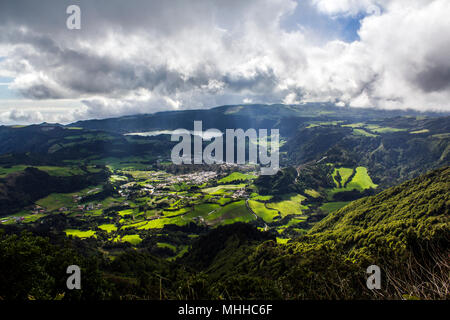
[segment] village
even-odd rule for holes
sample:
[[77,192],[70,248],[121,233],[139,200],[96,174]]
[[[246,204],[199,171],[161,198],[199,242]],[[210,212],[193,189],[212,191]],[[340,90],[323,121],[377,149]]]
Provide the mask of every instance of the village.
[[[28,214],[36,218],[50,214],[60,214],[71,215],[75,217],[82,217],[86,214],[98,213],[97,215],[102,213],[104,209],[110,209],[116,207],[122,211],[136,207],[136,203],[145,198],[149,205],[146,204],[145,207],[154,207],[156,203],[175,201],[182,200],[186,203],[195,202],[198,200],[198,193],[216,186],[221,174],[216,171],[198,171],[182,174],[171,174],[164,171],[137,171],[115,170],[112,174],[109,181],[114,187],[114,192],[107,201],[101,198],[90,201],[86,201],[90,196],[94,196],[102,191],[102,187],[94,187],[82,193],[76,193],[71,195],[70,200],[63,205],[57,208],[49,208],[44,205],[36,203],[28,209]],[[228,190],[226,196],[233,200],[246,198],[248,195],[244,185]],[[25,223],[27,215],[13,215],[0,221],[0,223]],[[239,168],[236,164],[223,164],[221,167],[222,172],[227,170]],[[219,199],[224,195],[215,195],[213,193],[209,196],[213,199]],[[164,207],[163,203],[155,207]],[[151,218],[159,218],[158,214]]]

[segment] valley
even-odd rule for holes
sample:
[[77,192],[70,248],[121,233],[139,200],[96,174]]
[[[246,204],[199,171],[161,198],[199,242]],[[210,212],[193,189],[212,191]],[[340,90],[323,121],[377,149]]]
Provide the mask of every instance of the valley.
[[[110,298],[127,298],[130,291],[140,298],[157,298],[159,276],[167,278],[166,299],[256,297],[262,299],[319,297],[338,297],[338,293],[326,291],[326,286],[303,289],[304,283],[295,277],[310,279],[309,270],[319,270],[327,263],[343,272],[350,282],[359,277],[355,268],[405,249],[404,235],[420,223],[437,228],[439,237],[422,229],[414,234],[414,241],[441,241],[448,232],[448,191],[449,184],[447,167],[450,163],[450,123],[448,115],[404,113],[372,110],[365,117],[360,110],[337,109],[327,105],[297,106],[224,106],[198,113],[194,111],[163,113],[165,119],[171,119],[170,125],[163,127],[160,114],[81,122],[65,125],[44,123],[37,126],[0,126],[0,235],[8,244],[15,235],[31,233],[35,237],[44,237],[57,246],[68,246],[83,264],[92,259],[98,264],[97,276],[115,289],[105,289]],[[191,124],[202,117],[206,129],[220,124],[222,132],[230,124],[244,128],[280,128],[280,169],[275,175],[261,175],[261,166],[253,164],[172,164],[169,151],[176,144],[170,141],[170,132],[182,124]],[[381,203],[396,195],[390,192],[402,183],[414,196],[410,206],[399,200],[389,213]],[[439,217],[435,220],[419,215],[411,217],[410,212],[425,210],[420,200],[422,192],[406,181],[416,178],[416,183],[433,194],[427,213]],[[344,297],[367,297],[356,284],[351,286]],[[372,215],[385,222],[384,229],[376,228],[371,221]],[[374,252],[372,240],[388,251]],[[392,247],[392,237],[401,237],[398,247]],[[419,176],[427,174],[430,184],[423,184]],[[193,291],[185,288],[204,283]],[[280,288],[271,281],[285,284]],[[237,283],[248,282],[248,288]],[[379,203],[365,209],[373,201]],[[272,290],[264,282],[274,284]],[[216,122],[218,116],[225,121]]]

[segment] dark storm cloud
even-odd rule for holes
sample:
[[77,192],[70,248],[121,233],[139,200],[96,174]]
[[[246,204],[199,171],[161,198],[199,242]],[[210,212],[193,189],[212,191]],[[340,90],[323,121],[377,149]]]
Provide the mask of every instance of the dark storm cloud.
[[[445,12],[450,10],[449,2],[444,0],[423,1],[419,0],[371,1],[313,0],[301,3],[317,14],[332,14],[332,19],[342,13],[367,11],[366,4],[384,3],[379,15],[361,19],[360,40],[351,42],[310,38],[299,25],[303,21],[291,21],[290,28],[284,29],[283,18],[295,12],[295,0],[172,0],[168,1],[128,0],[0,0],[0,59],[0,77],[15,78],[9,87],[27,98],[38,100],[77,100],[83,108],[71,112],[73,118],[115,115],[164,110],[203,107],[247,101],[266,103],[316,101],[328,101],[354,106],[399,108],[410,107],[420,109],[431,108],[448,109],[450,98],[450,68],[448,62],[449,48],[444,45],[450,38]],[[66,25],[66,7],[73,4],[81,6],[81,30],[67,30]],[[424,21],[435,21],[424,29]]]
[[450,88],[450,65],[435,65],[427,68],[419,73],[415,78],[415,82],[423,91],[428,92],[433,92],[449,90]]

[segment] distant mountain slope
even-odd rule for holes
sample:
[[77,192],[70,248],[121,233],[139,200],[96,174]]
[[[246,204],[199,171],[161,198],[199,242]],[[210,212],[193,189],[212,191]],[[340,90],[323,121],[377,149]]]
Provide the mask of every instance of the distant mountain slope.
[[24,170],[10,174],[5,177],[0,178],[0,216],[6,215],[17,212],[25,206],[33,204],[37,200],[47,196],[52,193],[62,193],[73,192],[89,186],[98,184],[104,182],[107,178],[107,174],[103,169],[93,173],[89,172],[84,172],[84,174],[80,174],[64,176],[53,176],[48,173],[33,167],[29,167]]
[[79,121],[70,125],[90,129],[96,129],[120,133],[150,131],[155,130],[172,130],[180,128],[192,129],[194,120],[202,120],[204,124],[204,129],[211,128],[216,128],[220,130],[239,128],[279,128],[282,135],[289,136],[299,124],[315,118],[320,120],[349,118],[354,120],[369,119],[381,119],[402,116],[409,116],[413,117],[426,115],[431,116],[443,116],[438,113],[422,113],[411,110],[405,111],[339,107],[329,103],[308,103],[303,105],[284,105],[280,104],[272,105],[238,105],[222,106],[209,109],[160,112],[153,114],[146,114],[98,120]]
[[42,124],[38,125],[11,127],[0,126],[0,156],[0,164],[24,163],[29,164],[54,164],[60,163],[64,160],[72,160],[83,161],[109,157],[119,157],[146,156],[155,158],[159,155],[169,155],[167,146],[171,144],[167,136],[151,137],[125,136],[121,134],[96,130],[87,130],[76,127],[66,127],[56,124]]
[[[384,188],[400,183],[405,180],[413,178],[430,170],[450,164],[450,117],[420,119],[400,117],[362,123],[343,123],[336,125],[328,124],[315,127],[304,127],[297,131],[295,135],[288,140],[281,150],[286,152],[286,163],[297,165],[308,162],[322,160],[326,163],[331,163],[345,167],[364,166],[368,168],[370,176],[374,178],[374,182]],[[365,131],[367,135],[360,135],[358,130]]]
[[160,159],[170,158],[170,151],[175,142],[170,142],[169,134],[149,137],[124,135],[124,133],[183,128],[192,129],[194,120],[203,120],[203,129],[216,128],[223,130],[241,128],[279,128],[282,138],[282,146],[280,150],[280,163],[282,167],[291,166],[297,167],[312,162],[332,163],[338,166],[354,168],[358,166],[366,167],[374,181],[382,189],[415,177],[429,170],[450,164],[450,118],[447,114],[429,113],[425,114],[414,111],[385,110],[338,107],[331,104],[311,103],[303,105],[249,105],[223,106],[205,110],[191,110],[163,112],[147,115],[139,115],[99,120],[81,121],[71,125],[46,124],[27,126],[0,126],[0,165],[23,164],[60,164],[64,161],[99,162],[106,163],[113,158],[118,162],[124,162],[128,158],[134,160],[139,159],[142,168]]

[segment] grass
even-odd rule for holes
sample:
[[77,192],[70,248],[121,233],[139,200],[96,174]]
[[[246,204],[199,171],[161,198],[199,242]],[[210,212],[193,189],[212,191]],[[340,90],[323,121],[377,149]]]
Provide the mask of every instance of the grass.
[[176,246],[173,245],[168,243],[158,242],[157,245],[158,247],[162,248],[166,248],[170,249],[174,254],[176,251]]
[[132,244],[132,245],[136,245],[139,244],[142,240],[138,234],[135,234],[131,235],[126,235],[121,238],[121,241],[124,242],[128,242]]
[[185,245],[187,246],[182,246],[182,248],[176,255],[176,256],[171,257],[166,260],[172,261],[177,259],[177,258],[181,257],[189,250],[189,246]]
[[229,175],[223,178],[218,181],[219,184],[237,182],[242,181],[246,181],[251,180],[256,178],[256,176],[254,175],[246,174],[238,172],[234,172]]
[[102,224],[104,225],[99,225],[98,228],[105,231],[109,233],[115,231],[117,231],[117,227],[113,224]]
[[340,121],[336,121],[318,122],[313,122],[311,123],[306,127],[307,129],[316,127],[321,126],[336,126],[343,122],[344,121],[338,120]]
[[[146,222],[142,222],[137,225],[135,225],[138,229],[146,230],[151,229],[158,229],[162,228],[166,225],[173,224],[180,226],[184,225],[192,220],[189,219],[187,220],[182,217],[174,217],[172,218],[162,218],[156,219]],[[134,225],[132,225],[131,225],[127,227],[130,227]]]
[[136,213],[137,213],[135,209],[125,209],[127,210],[118,211],[118,215],[122,217],[128,215],[132,215]]
[[39,206],[43,207],[50,211],[56,210],[62,207],[69,207],[73,205],[74,205],[73,199],[72,198],[72,194],[54,193],[46,197],[41,199],[36,202]]
[[282,238],[276,237],[276,240],[278,244],[285,244],[291,239],[287,238]]
[[195,205],[194,207],[189,214],[186,215],[185,218],[188,217],[192,218],[197,217],[205,217],[212,212],[219,209],[221,205],[210,203],[203,203],[205,204]]
[[269,209],[264,205],[266,204],[257,201],[251,200],[248,201],[250,207],[256,215],[263,219],[265,222],[270,223],[274,220],[274,218],[279,216],[278,211],[277,211],[273,209]]
[[418,134],[427,133],[430,131],[427,129],[422,129],[424,130],[419,130],[410,132],[410,134]]
[[96,237],[96,234],[94,230],[83,231],[75,229],[67,229],[63,232],[65,232],[67,236],[71,236],[80,238],[84,239],[82,238]]
[[406,131],[406,129],[395,128],[387,127],[379,127],[381,128],[377,128],[369,129],[373,132],[378,133],[388,133],[399,132]]
[[22,165],[16,165],[8,168],[2,167],[0,167],[0,177],[3,177],[8,175],[8,174],[20,171],[22,171],[28,166]]
[[361,167],[361,166],[356,168],[356,172],[354,176],[350,182],[349,181],[345,187],[346,188],[339,188],[337,187],[333,189],[328,192],[329,196],[339,192],[355,190],[362,191],[366,189],[373,188],[377,188],[378,185],[374,184],[371,179],[367,171],[367,167]]
[[366,130],[356,128],[354,129],[353,130],[353,134],[356,135],[370,137],[377,137],[377,135],[367,132]]
[[92,161],[93,164],[97,164],[106,165],[112,169],[116,170],[120,169],[121,170],[144,170],[148,169],[148,164],[144,163],[153,159],[151,156],[134,157],[129,157],[118,158],[114,157],[108,157],[100,159],[96,159]]
[[369,175],[366,167],[357,167],[356,169],[356,173],[352,180],[352,181],[347,184],[347,187],[351,188],[355,188],[359,190],[363,190],[371,188],[375,188],[379,185],[374,184],[371,179]]
[[231,190],[235,190],[240,189],[246,186],[245,184],[232,184],[228,185],[221,185],[213,187],[202,189],[202,192],[214,195],[221,195],[227,193],[227,191]]
[[287,228],[291,226],[294,226],[302,222],[305,222],[307,220],[308,216],[298,216],[291,218],[288,223],[282,226],[283,229]]
[[216,201],[218,204],[223,206],[232,201],[232,199],[231,198],[227,198],[223,197],[221,198]]
[[440,134],[436,134],[432,135],[432,138],[443,139],[445,139],[450,138],[450,133],[444,133]]
[[367,124],[363,123],[354,123],[350,124],[342,125],[342,127],[358,128],[362,128]]
[[314,198],[316,198],[320,197],[320,193],[317,191],[313,189],[307,189],[309,190],[305,190],[305,194],[306,194]]
[[256,193],[252,194],[251,198],[252,200],[263,201],[269,201],[274,197],[271,195],[260,195]]
[[231,203],[219,209],[207,216],[207,220],[208,224],[214,225],[223,224],[229,224],[237,222],[248,222],[253,221],[256,219],[253,214],[250,213],[246,207],[245,200],[235,202]]
[[307,198],[302,195],[298,194],[291,194],[283,196],[284,200],[278,202],[266,203],[267,208],[272,209],[279,211],[282,217],[293,214],[297,215],[302,214],[302,210],[308,208],[300,203]]
[[23,222],[25,223],[29,223],[34,222],[39,219],[47,215],[43,214],[33,214],[31,215],[24,215],[23,218],[24,218]]
[[165,210],[162,212],[163,216],[168,217],[176,216],[184,214],[189,212],[191,210],[188,208],[179,208],[181,209],[173,210]]
[[29,167],[33,167],[46,172],[50,175],[55,176],[63,176],[82,175],[86,173],[78,167],[72,167],[50,166],[38,166],[20,165],[16,165],[8,168],[6,167],[0,167],[0,177],[3,177],[11,173],[22,171]]
[[320,205],[320,209],[327,213],[330,213],[338,210],[346,205],[351,202],[330,202],[326,203],[321,206]]
[[336,178],[337,174],[338,172],[341,178],[341,186],[343,186],[345,185],[347,181],[353,173],[354,169],[350,168],[346,168],[342,167],[344,168],[335,168],[333,173],[332,176],[335,183],[337,187],[339,187],[339,183]]

